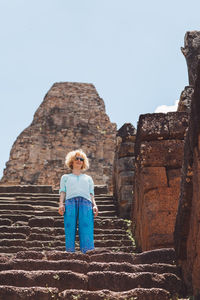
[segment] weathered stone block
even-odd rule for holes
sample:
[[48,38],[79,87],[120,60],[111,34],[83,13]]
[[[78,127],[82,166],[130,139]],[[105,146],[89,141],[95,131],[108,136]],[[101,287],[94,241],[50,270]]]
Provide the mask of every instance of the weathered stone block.
[[[157,213],[159,211],[168,211],[169,215],[170,215],[172,211],[177,211],[179,192],[176,187],[159,187],[159,188],[148,191],[144,196],[144,203],[145,207],[151,211],[155,211],[155,217]],[[174,225],[172,225],[168,224],[168,226],[174,227]]]
[[119,188],[125,185],[129,185],[133,186],[134,175],[134,171],[123,171],[119,173],[118,176],[118,184]]
[[173,246],[173,233],[178,200],[180,191],[180,170],[182,165],[183,157],[184,136],[188,123],[188,113],[175,112],[166,114],[149,114],[140,116],[136,137],[135,150],[135,173],[133,211],[133,219],[136,223],[135,234],[137,243],[142,250],[150,250],[159,247]]
[[178,107],[177,111],[182,112],[180,111],[190,113],[191,109],[191,103],[194,90],[193,86],[186,86],[182,93],[181,93],[178,105]]
[[183,140],[185,135],[185,132],[188,127],[189,118],[189,114],[185,112],[169,112],[171,113],[167,113],[167,117],[169,124],[169,138],[172,139],[178,139]]
[[130,123],[126,123],[118,130],[117,135],[117,136],[121,137],[122,141],[122,143],[129,141],[134,142],[135,140],[136,130],[132,124]]
[[140,115],[137,132],[136,139],[137,149],[142,141],[160,140],[173,139],[183,139],[185,131],[188,126],[188,114],[184,112],[173,112],[165,114],[160,113]]
[[119,213],[120,217],[127,219],[131,218],[130,217],[131,208],[133,200],[133,193],[134,193],[133,189],[133,185],[132,184],[130,185],[122,185],[120,188],[119,193],[119,197],[117,205],[118,215]]
[[133,157],[125,157],[118,159],[118,173],[119,173],[126,170],[127,171],[134,171],[134,166],[135,158]]
[[164,167],[145,167],[141,169],[140,176],[140,180],[141,190],[145,193],[150,190],[153,189],[160,187],[167,187],[168,185],[166,170],[166,168]]
[[133,125],[129,123],[125,123],[117,132],[117,137],[113,170],[113,184],[114,196],[116,200],[118,211],[120,217],[131,218],[131,211],[130,204],[133,200],[133,185],[135,164],[134,147],[135,137],[136,131]]
[[[195,296],[195,299],[200,297],[200,188],[200,143],[199,145],[200,137],[200,103],[199,99],[200,91],[200,60],[198,63],[198,67],[196,71],[197,53],[200,53],[200,32],[191,32],[189,41],[191,49],[187,49],[189,55],[186,56],[187,61],[190,65],[189,74],[191,82],[195,79],[197,73],[197,79],[194,88],[194,92],[192,100],[189,127],[185,141],[184,154],[184,161],[182,169],[181,184],[180,195],[174,235],[175,247],[178,263],[181,267],[184,280],[187,286],[189,293]],[[194,40],[191,39],[192,36]]]
[[131,201],[133,198],[133,185],[123,185],[122,187],[121,185],[120,192],[120,197],[121,201],[119,202],[126,201],[127,201],[131,203],[133,201]]
[[127,141],[126,143],[122,143],[119,148],[118,155],[119,158],[131,156],[135,155],[134,154],[134,146],[135,144],[130,142],[128,143]]
[[137,157],[137,162],[140,163],[144,167],[150,166],[154,167],[161,166],[166,166],[172,168],[180,168],[182,164],[183,156],[183,154],[184,140],[163,140],[161,141],[148,141],[142,142],[140,149],[140,152]]
[[[175,220],[177,211],[178,201],[178,193],[176,188],[162,187],[155,189],[151,190],[145,193],[143,200],[137,211],[136,218],[135,216],[136,226],[135,232],[136,234],[136,238],[138,245],[143,251],[157,248],[168,247],[173,247],[173,236]],[[164,244],[160,244],[163,240],[163,235],[166,237]]]

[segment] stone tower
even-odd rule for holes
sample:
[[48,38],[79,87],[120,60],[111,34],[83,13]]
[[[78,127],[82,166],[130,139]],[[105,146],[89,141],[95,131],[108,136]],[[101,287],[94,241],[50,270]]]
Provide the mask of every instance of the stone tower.
[[9,160],[6,164],[3,176],[1,180],[1,184],[26,184],[51,185],[55,188],[58,188],[61,175],[67,172],[64,162],[66,154],[70,151],[79,148],[86,152],[90,163],[90,169],[86,172],[93,177],[95,184],[107,184],[111,189],[112,181],[112,169],[116,138],[116,123],[111,123],[105,111],[104,101],[99,96],[93,84],[62,82],[64,83],[55,83],[46,95],[42,103],[37,110],[30,126],[23,131],[18,137],[12,147]]

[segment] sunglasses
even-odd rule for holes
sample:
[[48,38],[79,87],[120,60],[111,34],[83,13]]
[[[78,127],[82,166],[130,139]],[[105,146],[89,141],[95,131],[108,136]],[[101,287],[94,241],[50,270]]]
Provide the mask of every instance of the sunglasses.
[[84,160],[84,158],[79,157],[75,157],[76,162],[77,161],[80,160],[82,163]]

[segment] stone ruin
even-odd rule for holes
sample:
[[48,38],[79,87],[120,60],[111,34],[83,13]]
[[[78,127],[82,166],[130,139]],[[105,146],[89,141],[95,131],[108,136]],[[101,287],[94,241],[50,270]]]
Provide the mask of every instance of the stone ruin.
[[143,251],[153,249],[165,247],[174,247],[173,234],[178,204],[180,180],[183,157],[184,135],[188,125],[188,114],[184,112],[172,112],[166,114],[160,113],[141,115],[139,119],[135,145],[135,171],[134,194],[133,218],[135,225],[135,235],[138,247]]
[[134,171],[134,165],[135,160],[134,151],[135,142],[136,130],[132,124],[126,123],[118,130],[117,135],[117,145],[116,145],[114,161],[113,166],[113,190],[114,198],[116,203],[118,214],[121,217],[129,219],[130,217],[130,213],[132,205],[133,193]]
[[21,133],[16,140],[11,150],[9,160],[6,164],[1,184],[20,184],[51,185],[55,188],[58,188],[61,175],[68,172],[64,164],[66,154],[70,151],[81,148],[86,152],[90,163],[90,168],[88,172],[94,179],[95,184],[100,185],[108,185],[112,190],[112,168],[114,155],[116,131],[116,123],[111,123],[105,111],[105,106],[103,101],[99,96],[95,88],[92,84],[75,83],[55,83],[45,97],[42,103],[35,113],[34,118],[30,126]]
[[[114,194],[115,202],[119,216],[132,219],[134,225],[132,229],[136,239],[137,251],[144,251],[147,264],[159,262],[151,258],[164,256],[165,260],[160,259],[159,263],[164,263],[162,272],[166,273],[167,256],[169,252],[174,255],[170,257],[170,271],[177,258],[177,263],[182,272],[188,295],[194,295],[198,300],[200,296],[200,257],[199,198],[200,104],[200,32],[186,32],[185,39],[185,44],[182,50],[188,64],[189,84],[181,94],[177,112],[165,114],[146,114],[140,116],[136,132],[132,124],[125,124],[116,132],[116,125],[110,122],[105,110],[103,101],[98,95],[94,87],[88,84],[58,83],[53,86],[46,96],[43,102],[35,114],[33,122],[18,138],[13,146],[1,183],[2,185],[21,184],[47,184],[58,188],[60,176],[65,172],[64,163],[64,158],[67,152],[75,148],[83,148],[87,153],[91,162],[91,168],[89,173],[93,176],[96,184],[107,184]],[[100,196],[98,200],[100,206],[102,199],[107,210],[102,210],[102,216],[111,218],[97,221],[103,231],[113,228],[116,233],[123,225],[127,233],[129,229],[119,220],[113,219],[115,212],[109,198]],[[169,299],[170,295],[176,296],[177,291],[174,286],[178,287],[178,293],[186,294],[179,277],[180,273],[177,268],[173,274],[168,275],[169,281],[162,275],[167,286],[165,289],[171,293],[154,299]],[[106,277],[108,283],[112,276],[106,272],[102,274],[90,274],[86,279],[102,287],[101,280],[97,282],[98,276]],[[29,220],[25,216],[30,227],[39,225],[41,221],[38,216]],[[127,280],[123,278],[125,286],[116,285],[116,277],[113,282],[117,291],[121,291],[127,288]],[[45,222],[55,223],[60,221],[49,216]],[[137,282],[139,286],[145,284],[147,278],[142,273],[143,279]],[[134,277],[128,276],[131,288]],[[159,277],[157,273],[161,272],[156,264],[156,279]],[[139,265],[134,272],[141,272]],[[110,248],[114,245],[113,241],[108,243]],[[151,274],[152,286],[155,279]],[[13,226],[13,218],[9,224]],[[104,252],[102,262],[106,257]],[[175,245],[176,257],[173,249]],[[112,227],[116,223],[118,227]],[[110,269],[117,266],[109,266]],[[159,286],[161,292],[163,286]]]
[[[196,296],[195,300],[200,298],[200,250],[199,243],[200,239],[199,232],[199,209],[200,205],[199,200],[199,170],[200,110],[199,106],[200,100],[200,69],[197,68],[200,61],[200,32],[194,31],[192,32],[187,32],[185,36],[185,44],[182,50],[188,65],[189,86],[186,86],[181,94],[178,106],[177,112],[165,114],[151,114],[141,115],[139,119],[133,155],[135,157],[134,172],[132,207],[131,218],[133,222],[133,230],[138,248],[143,251],[159,248],[170,247],[175,246],[178,263],[183,273],[184,279],[188,289],[188,294]],[[121,188],[119,183],[116,179],[115,182]]]
[[182,171],[180,194],[180,197],[176,222],[174,235],[175,247],[179,266],[181,267],[184,278],[188,288],[188,293],[193,294],[200,297],[200,189],[199,191],[200,185],[200,59],[199,62],[197,75],[197,78],[194,89],[194,96],[193,94],[191,109],[189,125],[185,141],[184,154],[184,159]]

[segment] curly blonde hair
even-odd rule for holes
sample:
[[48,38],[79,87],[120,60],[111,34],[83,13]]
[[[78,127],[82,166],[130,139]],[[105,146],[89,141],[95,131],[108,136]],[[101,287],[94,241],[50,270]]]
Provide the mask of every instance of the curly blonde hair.
[[82,157],[84,159],[83,163],[82,168],[83,171],[87,170],[89,167],[89,163],[88,159],[86,155],[83,151],[82,149],[79,149],[72,151],[68,153],[65,159],[65,165],[72,170],[73,168],[73,161],[74,161],[76,156]]

